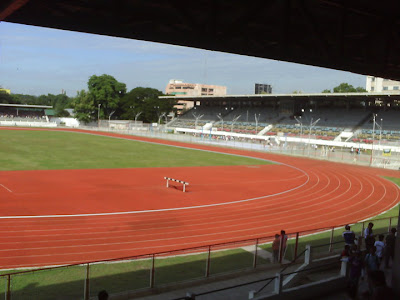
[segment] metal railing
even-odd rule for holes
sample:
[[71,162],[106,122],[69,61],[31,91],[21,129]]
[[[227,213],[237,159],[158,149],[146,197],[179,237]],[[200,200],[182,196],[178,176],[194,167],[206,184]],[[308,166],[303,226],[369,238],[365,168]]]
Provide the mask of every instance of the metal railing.
[[[244,137],[234,139],[218,138],[211,136],[209,132],[190,134],[174,134],[166,133],[167,129],[163,126],[153,128],[151,127],[144,127],[133,129],[116,129],[104,127],[99,127],[81,126],[80,129],[94,131],[107,132],[168,140],[179,142],[200,144],[218,146],[229,147],[246,150],[250,150],[281,154],[300,157],[307,157],[315,159],[359,165],[399,170],[400,166],[400,152],[391,151],[390,156],[384,156],[382,150],[377,150],[377,148],[373,150],[363,151],[359,154],[350,151],[350,145],[355,144],[349,142],[347,147],[335,147],[319,145],[319,148],[314,148],[310,145],[304,142],[288,142],[282,141],[280,145],[270,144],[264,141]],[[398,148],[400,143],[394,143],[392,147]],[[362,144],[355,143],[362,148]]]
[[[1,272],[0,277],[0,298],[3,293],[5,300],[18,299],[54,299],[61,294],[67,298],[88,300],[96,295],[98,291],[105,289],[110,293],[121,293],[129,291],[146,289],[224,274],[238,272],[245,269],[249,270],[265,266],[280,265],[272,263],[271,250],[273,236],[265,236],[254,239],[249,239],[156,253],[150,253],[145,255],[97,261],[85,262],[77,264],[12,272]],[[283,254],[283,263],[288,263],[304,252],[307,244],[320,246],[314,248],[313,255],[316,257],[326,255],[343,248],[343,240],[342,235],[344,224],[328,228],[317,228],[301,232],[289,233],[286,250]],[[374,223],[374,234],[387,233],[392,227],[397,226],[398,217],[391,217],[372,220],[353,224],[352,228],[357,235],[361,236],[364,229],[369,221]],[[246,250],[241,249],[246,246]]]

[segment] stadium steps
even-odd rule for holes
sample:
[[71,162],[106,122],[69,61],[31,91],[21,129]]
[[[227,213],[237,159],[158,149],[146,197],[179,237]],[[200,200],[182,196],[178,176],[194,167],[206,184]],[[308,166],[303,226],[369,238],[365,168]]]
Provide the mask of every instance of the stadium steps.
[[354,132],[361,128],[365,123],[371,120],[373,113],[370,113],[365,117],[357,124],[353,127],[352,131]]

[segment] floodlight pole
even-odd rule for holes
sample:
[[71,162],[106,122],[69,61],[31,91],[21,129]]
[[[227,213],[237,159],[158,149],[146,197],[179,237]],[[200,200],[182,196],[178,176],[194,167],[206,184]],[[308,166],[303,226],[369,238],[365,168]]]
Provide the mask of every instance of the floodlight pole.
[[[294,116],[295,120],[300,124],[300,143],[302,140],[302,133],[303,123],[300,121],[299,120],[296,116]],[[301,116],[300,117],[301,119]]]
[[197,116],[195,113],[192,113],[193,117],[194,115],[195,121],[195,130],[197,128],[198,120],[200,120],[204,115],[205,114]]
[[111,117],[115,112],[116,111],[112,111],[109,116],[109,120],[108,127],[110,127],[110,121]]
[[233,121],[232,119],[231,129],[231,133],[233,133],[233,127],[235,123],[241,116],[241,115],[234,117]]
[[98,104],[98,127],[100,127],[100,117],[99,119],[100,115],[100,110],[101,104]]
[[158,119],[158,125],[160,125],[160,122],[162,118],[167,114],[165,112],[161,114]]
[[258,123],[260,116],[260,112],[257,117],[257,114],[255,114],[256,128],[256,135],[258,131]]
[[135,123],[135,130],[137,126],[137,121],[138,117],[143,113],[141,112],[137,113],[135,116],[135,121],[134,119]]
[[311,132],[313,127],[319,122],[320,118],[319,118],[315,121],[313,123],[313,118],[311,118],[310,125],[309,136],[309,140],[308,144],[309,148],[307,149],[309,149],[308,153],[310,153],[311,143]]
[[218,114],[217,115],[217,116],[220,120],[222,123],[222,132],[224,128],[224,123],[223,118],[220,113]]
[[374,144],[375,134],[375,130],[376,118],[377,114],[374,113],[373,116],[373,123],[372,140],[371,150],[370,163],[370,167],[372,164],[373,158]]

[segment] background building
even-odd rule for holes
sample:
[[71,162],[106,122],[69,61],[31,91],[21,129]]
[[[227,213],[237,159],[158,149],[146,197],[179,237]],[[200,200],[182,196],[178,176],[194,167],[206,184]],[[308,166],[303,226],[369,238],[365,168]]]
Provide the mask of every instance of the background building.
[[268,84],[262,84],[256,83],[255,86],[255,94],[271,94],[272,92],[272,86]]
[[[222,96],[226,95],[227,91],[226,86],[209,85],[201,84],[185,83],[181,80],[171,79],[168,84],[165,91],[165,94],[170,95],[189,96],[193,96],[195,97],[200,96]],[[178,102],[175,106],[179,115],[181,112],[193,107],[195,103],[191,101],[178,100]]]
[[369,92],[376,92],[395,91],[400,92],[400,82],[388,79],[385,79],[378,77],[371,76],[367,76],[366,83],[366,90]]
[[11,94],[11,90],[10,89],[0,88],[0,92],[7,93],[7,94]]

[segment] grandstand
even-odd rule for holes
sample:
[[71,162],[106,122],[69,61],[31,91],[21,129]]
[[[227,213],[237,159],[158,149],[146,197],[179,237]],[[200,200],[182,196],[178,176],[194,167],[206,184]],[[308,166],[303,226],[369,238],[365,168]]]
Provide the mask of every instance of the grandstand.
[[348,141],[357,141],[361,138],[365,140],[372,140],[373,118],[375,114],[375,134],[379,134],[380,138],[387,140],[400,140],[400,125],[397,121],[397,116],[399,105],[400,95],[391,93],[338,93],[336,94],[282,94],[246,95],[211,97],[181,97],[161,96],[166,99],[175,98],[194,101],[199,104],[168,124],[169,127],[182,128],[202,128],[206,123],[211,123],[214,130],[259,135],[271,135],[284,134],[288,136],[297,136],[310,133],[310,124],[316,138],[328,140],[338,139],[342,132],[350,132]]
[[52,106],[38,105],[9,104],[0,104],[0,125],[5,126],[17,126],[40,127],[55,127],[58,125],[54,122],[50,122],[49,116],[52,116],[54,113]]

